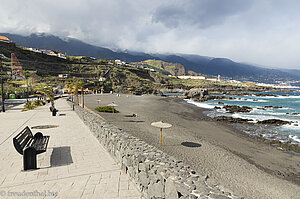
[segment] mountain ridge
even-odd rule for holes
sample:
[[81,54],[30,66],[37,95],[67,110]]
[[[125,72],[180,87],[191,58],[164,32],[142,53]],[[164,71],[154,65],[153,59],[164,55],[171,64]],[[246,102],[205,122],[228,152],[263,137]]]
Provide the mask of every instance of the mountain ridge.
[[291,80],[300,80],[300,70],[273,69],[260,67],[251,64],[239,63],[226,58],[219,58],[188,54],[149,54],[141,52],[134,52],[128,51],[116,52],[107,48],[92,45],[76,39],[70,38],[66,39],[62,39],[56,36],[43,34],[38,35],[33,33],[29,36],[24,36],[6,33],[0,33],[2,35],[6,36],[19,45],[27,47],[44,48],[44,49],[59,50],[70,55],[75,56],[79,55],[93,57],[100,59],[112,59],[110,60],[120,59],[127,62],[139,62],[151,59],[152,60],[161,60],[167,62],[180,64],[184,66],[187,75],[188,71],[193,71],[199,74],[210,75],[214,76],[219,75],[238,80],[267,82],[268,83],[276,81]]

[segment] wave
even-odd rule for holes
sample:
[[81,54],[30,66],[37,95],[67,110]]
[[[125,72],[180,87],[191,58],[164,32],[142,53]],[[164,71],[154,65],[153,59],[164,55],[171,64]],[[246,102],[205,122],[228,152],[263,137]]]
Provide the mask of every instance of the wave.
[[253,111],[251,113],[255,114],[264,115],[280,116],[287,116],[285,117],[294,116],[298,116],[296,115],[292,115],[288,114],[285,112],[274,112],[271,110],[266,109],[268,110],[261,110],[257,108],[253,108]]
[[[287,114],[283,113],[284,114],[278,113],[273,113],[259,114],[255,114],[239,113],[235,113],[231,115],[231,116],[235,118],[250,119],[254,120],[255,122],[264,120],[275,119],[286,121],[299,121],[293,119],[280,117],[280,116],[284,116]],[[292,125],[287,125],[290,126]]]
[[[239,99],[223,99],[221,100],[228,101],[240,101],[245,102],[243,101],[248,102],[268,102],[268,100],[256,99],[246,98],[243,98]],[[216,100],[218,100],[217,98]]]
[[265,98],[263,99],[267,98],[268,100],[268,98],[273,99],[283,99],[296,98],[298,99],[299,98],[300,100],[300,96],[295,96],[289,95],[291,96],[276,96],[278,97],[272,96],[258,96],[261,98]]
[[292,139],[292,140],[297,142],[300,143],[300,138],[298,136],[294,135],[289,135],[289,138]]
[[215,106],[205,103],[201,102],[196,102],[192,100],[188,99],[189,100],[185,100],[186,102],[197,106],[203,108],[210,109],[214,109]]

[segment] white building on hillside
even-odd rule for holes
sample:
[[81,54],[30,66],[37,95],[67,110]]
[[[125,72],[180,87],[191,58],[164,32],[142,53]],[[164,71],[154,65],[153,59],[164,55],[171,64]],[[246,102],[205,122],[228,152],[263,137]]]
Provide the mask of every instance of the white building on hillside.
[[205,80],[206,79],[205,76],[198,76],[184,75],[179,75],[181,76],[176,76],[180,79],[200,79]]
[[60,53],[59,54],[58,52],[57,57],[61,58],[66,59],[66,56],[64,54]]

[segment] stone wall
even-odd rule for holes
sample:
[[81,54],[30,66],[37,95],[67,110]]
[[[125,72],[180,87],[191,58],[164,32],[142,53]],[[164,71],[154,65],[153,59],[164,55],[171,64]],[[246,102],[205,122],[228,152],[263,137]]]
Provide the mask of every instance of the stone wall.
[[94,113],[91,112],[78,106],[75,106],[75,111],[83,121],[90,129],[98,140],[119,163],[126,173],[134,180],[141,192],[143,192],[147,198],[185,199],[188,198],[194,199],[199,198],[240,198],[232,194],[232,192],[219,185],[205,175],[202,175],[192,170],[189,166],[167,154],[137,138],[132,136],[115,126],[103,120]]

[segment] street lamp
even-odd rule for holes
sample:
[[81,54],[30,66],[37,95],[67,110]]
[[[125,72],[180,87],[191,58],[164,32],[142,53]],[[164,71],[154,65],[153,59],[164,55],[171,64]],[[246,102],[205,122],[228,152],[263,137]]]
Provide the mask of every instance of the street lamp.
[[81,91],[82,101],[81,99],[82,103],[82,108],[84,108],[84,87],[82,85],[81,90]]
[[4,83],[4,79],[9,79],[9,76],[1,76],[1,88],[2,102],[2,112],[5,112],[5,96]]
[[2,59],[0,60],[1,72],[1,87],[2,101],[2,112],[5,112],[5,104],[4,103],[5,99],[5,95],[3,79],[5,76],[2,76],[3,74]]

